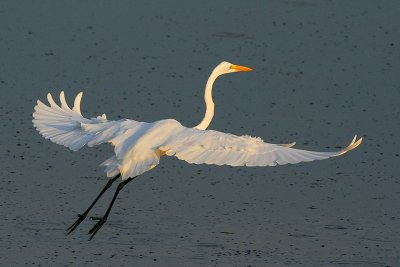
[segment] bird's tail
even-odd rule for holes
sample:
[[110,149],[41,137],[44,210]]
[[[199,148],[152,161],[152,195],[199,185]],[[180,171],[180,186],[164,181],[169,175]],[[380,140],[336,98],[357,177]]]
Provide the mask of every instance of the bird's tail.
[[80,104],[83,93],[81,92],[76,96],[72,110],[66,103],[64,92],[60,92],[60,98],[61,106],[57,105],[53,99],[51,94],[48,92],[47,99],[50,105],[50,107],[38,100],[33,115],[33,119],[32,121],[34,126],[44,138],[49,139],[56,143],[67,147],[75,151],[82,147],[93,138],[94,133],[88,133],[81,128],[82,123],[93,123],[94,121],[99,122],[103,122],[107,121],[105,114],[94,119],[87,119],[82,116],[80,109]]

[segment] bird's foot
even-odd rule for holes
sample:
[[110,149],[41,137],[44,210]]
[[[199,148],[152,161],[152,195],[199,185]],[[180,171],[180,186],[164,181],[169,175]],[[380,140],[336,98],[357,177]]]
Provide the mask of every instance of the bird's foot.
[[71,226],[66,229],[68,235],[72,233],[80,224],[86,217],[87,215],[87,213],[83,213],[85,214],[78,214],[78,218]]
[[98,219],[98,221],[94,226],[89,232],[88,234],[92,234],[91,235],[89,239],[90,241],[93,238],[98,231],[103,225],[107,220],[107,219],[106,215],[105,217],[98,218],[94,217],[94,219]]

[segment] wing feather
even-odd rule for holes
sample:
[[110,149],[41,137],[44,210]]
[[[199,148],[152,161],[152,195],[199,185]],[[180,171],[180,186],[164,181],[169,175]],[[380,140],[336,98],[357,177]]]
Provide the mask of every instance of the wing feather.
[[68,148],[75,151],[86,145],[93,146],[109,142],[115,146],[115,155],[102,163],[101,166],[105,166],[105,170],[109,177],[114,176],[120,172],[124,179],[135,176],[147,170],[158,163],[158,159],[155,153],[151,151],[134,160],[130,159],[131,154],[126,161],[123,161],[134,144],[139,133],[143,133],[143,129],[149,126],[147,123],[139,122],[125,119],[116,121],[108,121],[105,114],[91,119],[84,118],[81,113],[80,105],[82,97],[82,92],[75,97],[73,109],[68,106],[64,92],[60,92],[60,105],[57,104],[50,93],[47,96],[49,106],[38,100],[33,115],[33,124],[43,137]]
[[63,145],[73,150],[77,150],[85,145],[93,146],[108,142],[114,145],[114,155],[100,165],[105,166],[108,177],[113,176],[120,172],[124,179],[138,175],[152,168],[159,163],[160,154],[173,155],[190,163],[202,164],[203,163],[210,164],[238,166],[272,166],[324,159],[344,154],[360,145],[362,138],[358,139],[356,135],[350,145],[340,151],[332,152],[317,152],[291,148],[296,143],[284,144],[269,144],[258,138],[247,136],[237,136],[232,134],[209,130],[200,130],[193,128],[187,128],[173,120],[163,120],[153,123],[147,123],[124,119],[116,121],[108,121],[104,114],[95,118],[87,119],[82,116],[80,107],[82,92],[75,97],[73,109],[68,106],[64,92],[60,92],[60,106],[55,102],[51,94],[47,95],[49,106],[38,100],[33,115],[33,124],[44,137],[58,144]]
[[89,119],[83,117],[81,113],[80,106],[82,95],[82,91],[77,95],[74,101],[74,106],[72,109],[68,106],[63,90],[60,94],[60,99],[61,107],[56,103],[49,92],[47,98],[50,106],[46,105],[38,99],[33,116],[33,123],[36,129],[46,138],[56,143],[67,147],[74,151],[78,150],[85,145],[92,146],[108,142],[130,129],[134,128],[143,123],[131,120],[108,121],[104,115]]
[[348,147],[336,152],[320,152],[304,150],[292,148],[295,143],[287,144],[272,144],[264,142],[262,139],[248,136],[241,136],[209,130],[201,130],[189,128],[184,128],[175,138],[171,138],[159,148],[170,156],[174,155],[178,158],[186,161],[190,163],[201,164],[211,164],[237,166],[272,166],[326,159],[335,156],[344,154],[358,146],[361,142],[362,138],[358,139],[355,137]]

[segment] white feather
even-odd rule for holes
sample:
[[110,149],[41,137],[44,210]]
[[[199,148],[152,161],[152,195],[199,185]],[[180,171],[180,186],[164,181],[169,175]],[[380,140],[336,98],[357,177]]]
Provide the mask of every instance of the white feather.
[[159,148],[167,153],[167,155],[174,155],[180,159],[193,163],[199,164],[203,163],[210,164],[222,164],[234,166],[270,166],[299,163],[299,162],[325,159],[345,153],[356,147],[352,142],[349,147],[337,152],[319,152],[296,149],[283,145],[265,143],[261,139],[247,136],[237,136],[230,134],[209,130],[200,130],[182,127],[178,138],[168,140],[170,141]]
[[239,70],[247,71],[252,69],[223,62],[213,70],[207,83],[205,91],[206,113],[201,123],[194,128],[186,128],[176,121],[171,119],[157,121],[152,123],[139,122],[132,120],[124,119],[116,121],[108,121],[105,114],[91,119],[84,118],[81,113],[80,105],[83,93],[81,92],[75,97],[73,109],[68,106],[64,92],[60,93],[60,106],[55,102],[51,94],[47,95],[49,106],[38,100],[35,108],[33,124],[44,137],[58,144],[63,145],[75,151],[86,145],[93,146],[105,143],[111,143],[114,147],[114,155],[102,163],[109,177],[121,173],[123,179],[135,176],[151,169],[158,164],[161,155],[175,156],[190,163],[202,164],[203,163],[210,164],[238,166],[272,166],[324,159],[335,156],[341,155],[360,145],[362,139],[354,138],[348,147],[340,151],[334,152],[317,152],[290,148],[296,143],[284,144],[271,144],[264,142],[261,138],[248,136],[237,136],[232,134],[209,130],[205,130],[210,123],[214,114],[214,103],[212,97],[212,86],[216,78],[223,74],[235,72]]

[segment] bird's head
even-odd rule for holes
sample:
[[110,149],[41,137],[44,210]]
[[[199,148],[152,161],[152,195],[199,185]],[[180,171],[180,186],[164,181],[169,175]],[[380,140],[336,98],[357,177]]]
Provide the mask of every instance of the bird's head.
[[247,71],[245,72],[252,71],[252,68],[247,67],[233,64],[225,61],[222,61],[213,71],[219,75],[236,72]]

